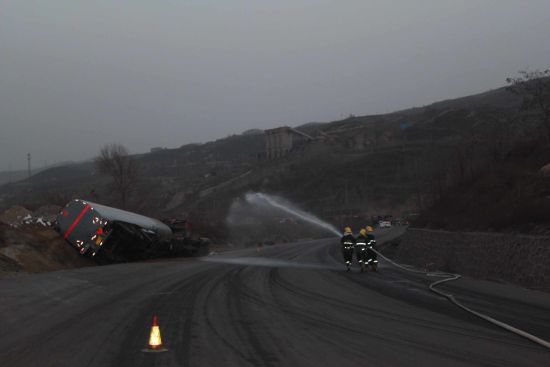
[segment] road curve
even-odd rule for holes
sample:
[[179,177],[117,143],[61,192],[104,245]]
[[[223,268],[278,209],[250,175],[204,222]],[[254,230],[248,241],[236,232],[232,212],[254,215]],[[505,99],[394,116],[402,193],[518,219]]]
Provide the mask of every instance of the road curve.
[[[129,366],[411,366],[550,366],[550,351],[466,313],[428,290],[427,286],[433,279],[400,271],[383,262],[378,273],[343,272],[337,240],[316,240],[263,248],[259,253],[255,249],[235,251],[199,259],[127,264],[79,269],[0,280],[0,366]],[[495,283],[464,279],[440,288],[455,294],[466,305],[546,339],[550,339],[550,295]],[[158,354],[144,353],[153,314],[158,314],[163,340],[168,352]]]

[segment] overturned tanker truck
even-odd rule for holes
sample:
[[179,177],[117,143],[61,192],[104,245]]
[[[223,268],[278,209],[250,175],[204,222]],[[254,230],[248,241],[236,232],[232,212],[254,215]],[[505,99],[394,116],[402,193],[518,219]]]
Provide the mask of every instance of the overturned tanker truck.
[[79,199],[75,199],[68,203],[58,215],[56,226],[61,236],[79,251],[81,255],[93,257],[98,263],[112,263],[132,261],[163,257],[180,256],[200,256],[208,253],[208,240],[200,237],[193,238],[187,233],[182,234],[181,229],[177,227],[173,229],[167,224],[155,219],[119,209]]

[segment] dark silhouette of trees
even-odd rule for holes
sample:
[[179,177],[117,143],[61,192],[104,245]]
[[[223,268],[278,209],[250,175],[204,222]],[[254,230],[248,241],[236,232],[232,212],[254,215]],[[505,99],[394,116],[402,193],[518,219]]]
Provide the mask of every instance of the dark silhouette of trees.
[[135,160],[130,157],[127,150],[122,144],[107,144],[102,148],[94,161],[96,168],[99,173],[109,176],[112,180],[113,190],[116,191],[119,196],[122,207],[125,208],[127,204],[128,197],[131,190],[135,185],[138,177],[138,169]]
[[532,111],[539,120],[542,127],[548,144],[550,144],[550,70],[546,70],[542,71],[538,70],[532,71],[525,70],[519,72],[519,77],[505,79],[510,85],[507,89],[523,98],[522,109]]

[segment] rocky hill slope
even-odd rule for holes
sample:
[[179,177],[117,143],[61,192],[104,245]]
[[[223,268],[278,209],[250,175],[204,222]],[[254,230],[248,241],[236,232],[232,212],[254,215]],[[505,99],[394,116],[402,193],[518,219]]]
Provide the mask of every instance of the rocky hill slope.
[[[465,200],[456,189],[472,183],[489,168],[505,166],[507,157],[532,138],[531,131],[526,128],[520,112],[521,98],[503,88],[480,94],[383,115],[355,116],[328,123],[310,123],[297,128],[315,137],[313,141],[294,150],[284,157],[273,160],[265,159],[265,135],[252,131],[203,144],[194,144],[134,156],[140,167],[140,177],[135,185],[127,209],[160,218],[170,216],[187,217],[214,236],[223,236],[227,212],[234,199],[248,191],[261,191],[279,194],[337,225],[356,221],[362,225],[373,215],[386,214],[400,216],[421,211],[426,212],[434,205],[451,209]],[[0,209],[19,203],[33,209],[44,204],[62,205],[72,197],[83,197],[114,206],[120,205],[110,186],[108,178],[96,174],[92,163],[82,163],[46,170],[28,179],[0,187]],[[534,173],[546,153],[541,151],[529,169]],[[423,224],[434,225],[434,221],[423,217]],[[443,210],[433,217],[445,217],[447,213]],[[480,195],[473,192],[464,195]]]

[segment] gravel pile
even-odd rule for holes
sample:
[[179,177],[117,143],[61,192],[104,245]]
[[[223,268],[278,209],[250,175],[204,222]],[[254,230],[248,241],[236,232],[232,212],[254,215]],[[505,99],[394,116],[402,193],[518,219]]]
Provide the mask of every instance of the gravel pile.
[[0,216],[0,222],[10,225],[18,225],[23,223],[24,221],[29,219],[29,217],[32,218],[32,212],[29,210],[21,206],[14,206],[4,211]]
[[61,209],[61,207],[54,205],[47,205],[39,208],[34,213],[27,209],[21,206],[14,206],[8,209],[1,214],[0,215],[0,222],[16,228],[23,225],[37,225],[45,227],[50,227],[55,220],[57,214]]
[[62,208],[61,206],[55,205],[44,205],[39,208],[33,212],[33,217],[37,218],[41,218],[45,221],[52,222],[54,222],[58,213],[61,212]]

